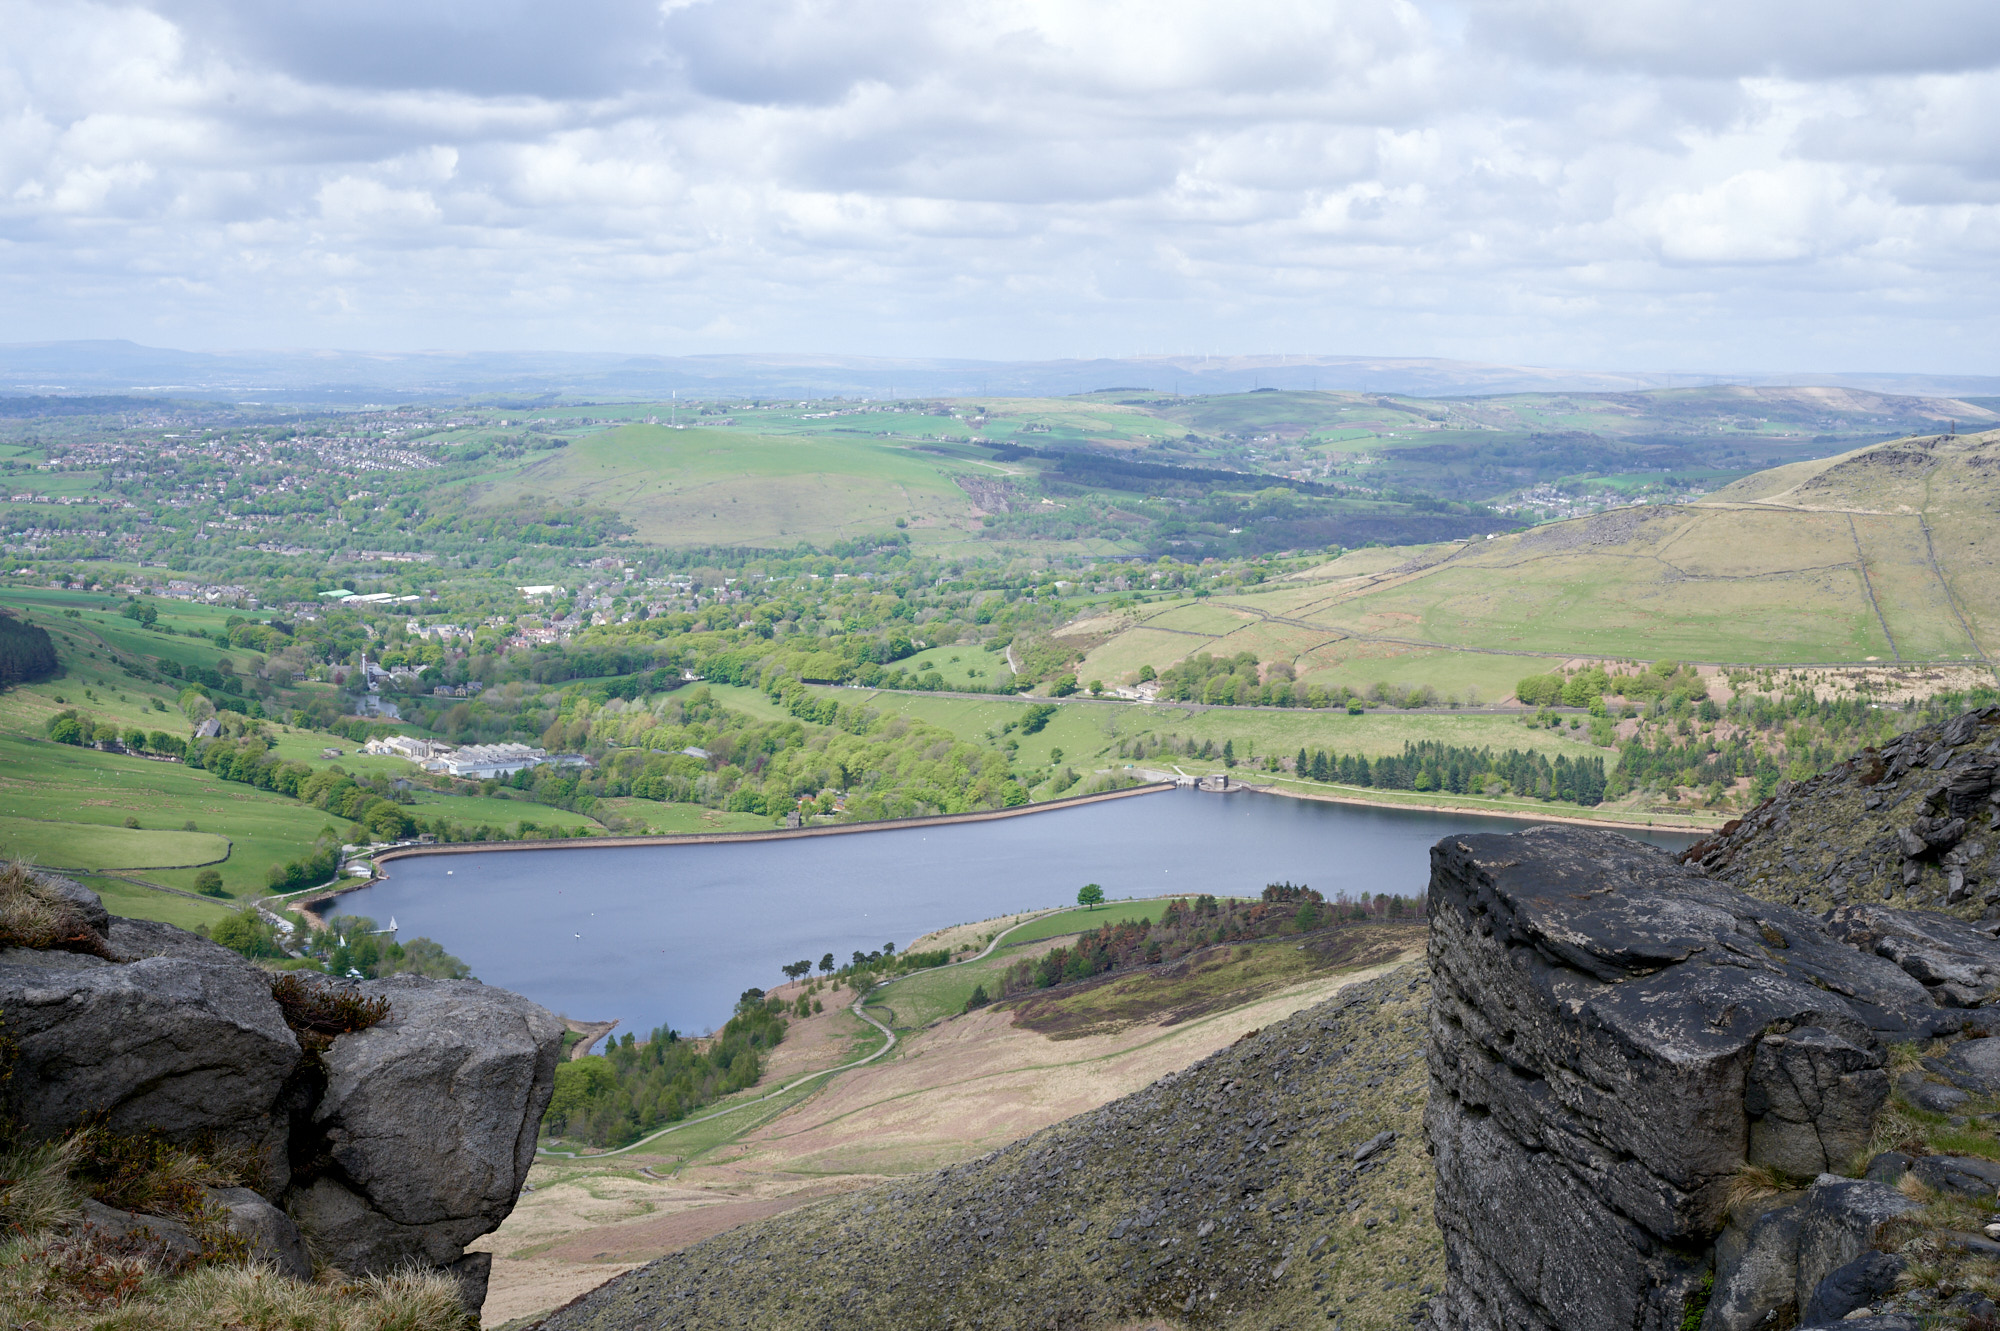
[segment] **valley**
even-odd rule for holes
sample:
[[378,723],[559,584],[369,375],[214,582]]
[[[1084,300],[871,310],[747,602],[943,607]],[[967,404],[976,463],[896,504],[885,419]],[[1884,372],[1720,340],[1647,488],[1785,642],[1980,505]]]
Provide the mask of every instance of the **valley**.
[[[888,402],[785,402],[421,407],[250,420],[241,409],[164,404],[11,425],[0,663],[0,851],[76,875],[117,914],[192,928],[267,967],[355,977],[492,975],[481,930],[525,918],[489,874],[485,918],[402,905],[403,934],[335,890],[378,880],[375,851],[428,842],[614,844],[621,835],[753,831],[1030,807],[1059,797],[1195,778],[1392,814],[1556,819],[1667,834],[1711,832],[1858,753],[1994,696],[2000,438],[1988,403],[1824,392],[1712,389],[1456,400],[1307,392]],[[948,964],[866,955],[743,997],[737,1035],[621,1026],[607,1070],[684,1042],[687,1073],[590,1090],[549,1122],[519,1207],[479,1248],[496,1258],[485,1324],[521,1326],[611,1277],[753,1220],[804,1236],[848,1224],[858,1196],[934,1170],[986,1170],[1199,1066],[1242,1065],[1264,1033],[1369,992],[1390,1050],[1415,1039],[1382,977],[1419,956],[1423,926],[1402,916],[1318,922],[1072,974],[1089,929],[1166,909],[1112,869],[1102,913],[967,924],[907,944]],[[1347,1260],[1408,1262],[1413,1279],[1350,1310],[1356,1327],[1402,1315],[1437,1260],[1430,1238],[1383,1223],[1325,1250]],[[1218,1209],[1251,1245],[1320,1221],[1300,1166],[1284,1207]],[[1386,1053],[1356,1115],[1415,1133],[1412,1066]],[[1429,1176],[1399,1163],[1362,1214],[1407,1215]],[[1044,865],[987,911],[1067,898],[1073,875]],[[1279,871],[1212,872],[1188,897],[1256,891]],[[1081,1299],[1097,1277],[1061,1262],[1039,1276],[1052,1300]],[[1201,1290],[1255,1303],[1234,1275]]]

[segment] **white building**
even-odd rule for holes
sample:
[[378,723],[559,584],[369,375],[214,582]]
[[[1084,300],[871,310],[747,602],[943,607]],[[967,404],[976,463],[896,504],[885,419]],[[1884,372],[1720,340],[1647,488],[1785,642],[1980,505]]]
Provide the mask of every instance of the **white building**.
[[363,751],[372,755],[401,757],[417,762],[451,753],[451,746],[438,742],[415,737],[398,735],[372,740],[363,746]]
[[550,760],[545,750],[515,743],[490,745],[470,745],[426,762],[425,767],[446,772],[452,776],[474,779],[487,779],[505,776]]

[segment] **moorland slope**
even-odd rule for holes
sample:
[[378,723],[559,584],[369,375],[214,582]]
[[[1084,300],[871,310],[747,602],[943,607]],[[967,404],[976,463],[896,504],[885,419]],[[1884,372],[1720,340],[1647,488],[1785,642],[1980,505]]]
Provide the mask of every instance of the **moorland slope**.
[[643,1326],[763,1327],[777,1325],[1060,1327],[1109,1324],[1144,1315],[1242,1314],[1232,1325],[1300,1325],[1308,1317],[1344,1316],[1350,1325],[1405,1326],[1443,1277],[1439,1235],[1430,1217],[1432,1171],[1417,1139],[1425,1085],[1422,1056],[1426,969],[1414,964],[1300,1012],[1132,1095],[964,1164],[834,1198],[705,1241],[632,1272],[545,1319],[544,1331],[616,1331]]
[[1296,578],[1226,596],[1141,609],[1093,627],[1100,638],[1078,673],[1113,679],[1150,664],[1156,671],[1198,651],[1290,664],[1307,680],[1376,675],[1476,688],[1494,700],[1534,664],[1518,657],[1673,659],[1742,664],[1989,663],[2000,626],[2000,573],[1990,532],[2000,513],[2000,431],[1901,440],[1757,474],[1694,504],[1623,508],[1517,533],[1402,551],[1360,550]]

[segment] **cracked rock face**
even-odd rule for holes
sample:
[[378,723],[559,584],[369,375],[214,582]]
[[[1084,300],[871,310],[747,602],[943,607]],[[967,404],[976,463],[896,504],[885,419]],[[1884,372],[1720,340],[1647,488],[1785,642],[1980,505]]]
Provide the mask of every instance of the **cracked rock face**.
[[34,1136],[56,1136],[101,1113],[111,1130],[132,1133],[151,1128],[179,1141],[206,1134],[253,1149],[282,1180],[284,1131],[273,1113],[281,1091],[302,1053],[271,994],[267,976],[234,954],[218,948],[226,960],[155,955],[123,966],[76,953],[10,951],[0,962],[0,1011],[5,1011],[6,1035],[20,1047],[13,1075],[4,1085],[5,1106]]
[[1747,1163],[1810,1176],[1852,1158],[1889,1091],[1882,1038],[1918,1039],[1951,1025],[1923,984],[1890,959],[1846,947],[1806,915],[1725,889],[1667,854],[1606,831],[1552,826],[1522,834],[1450,837],[1433,848],[1430,900],[1433,997],[1427,1129],[1436,1158],[1450,1278],[1434,1310],[1440,1328],[1541,1328],[1580,1331],[1676,1328],[1701,1281],[1729,1181]]
[[440,981],[398,976],[357,986],[365,994],[390,999],[391,1017],[377,1026],[340,1038],[326,1056],[327,1084],[311,1116],[314,1129],[323,1137],[323,1163],[287,1197],[287,1208],[323,1258],[351,1274],[383,1273],[412,1258],[440,1267],[458,1259],[469,1241],[496,1228],[512,1209],[533,1158],[536,1131],[551,1094],[563,1027],[549,1012],[521,997],[471,981]]
[[1838,908],[1827,919],[1828,932],[1850,946],[1889,959],[1925,986],[1940,1006],[1974,1008],[2000,987],[2000,940],[1949,916],[1928,912],[1907,911],[1874,904],[1861,904]]

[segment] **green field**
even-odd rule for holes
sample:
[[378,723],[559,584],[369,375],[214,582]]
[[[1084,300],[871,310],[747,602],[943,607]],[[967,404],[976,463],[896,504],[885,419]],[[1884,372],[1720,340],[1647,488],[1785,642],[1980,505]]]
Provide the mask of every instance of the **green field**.
[[[232,897],[261,893],[269,864],[292,860],[305,852],[322,829],[339,821],[311,806],[184,767],[9,735],[0,735],[0,802],[12,820],[87,824],[92,835],[121,830],[126,816],[136,817],[146,828],[175,830],[192,821],[202,833],[214,830],[234,842],[230,856],[216,867]],[[172,886],[192,888],[196,869],[149,871],[147,876]],[[60,862],[56,847],[47,858]]]
[[499,797],[446,795],[419,788],[412,791],[413,803],[406,806],[412,815],[425,818],[447,817],[467,827],[483,825],[511,830],[522,820],[530,821],[541,827],[594,828],[602,826],[588,816],[521,799]]
[[615,509],[633,523],[640,540],[665,545],[704,544],[790,545],[800,541],[826,542],[890,530],[899,517],[913,528],[960,531],[973,525],[968,497],[950,480],[951,471],[975,466],[951,463],[896,442],[829,434],[777,436],[733,428],[686,428],[628,425],[587,436],[486,482],[480,489],[481,505],[577,498]]
[[1004,950],[991,957],[965,964],[914,973],[887,986],[869,1001],[869,1012],[898,1030],[912,1030],[961,1013],[976,986],[985,985],[990,996],[997,996],[999,975],[1013,962],[1014,955]]
[[[1003,942],[1006,947],[1097,929],[1105,924],[1144,919],[1158,920],[1167,903],[1180,898],[1173,896],[1143,898],[1111,900],[1092,908],[1080,907],[1059,912],[1027,923],[1007,934]],[[1108,893],[1116,890],[1110,885],[1105,885]]]
[[667,803],[633,797],[613,797],[600,800],[596,807],[596,813],[634,819],[644,823],[648,832],[663,835],[771,830],[774,821],[766,815],[710,809],[700,805]]
[[[1429,686],[1469,703],[1502,701],[1517,679],[1573,657],[1770,664],[1974,660],[2000,630],[2000,560],[1983,537],[2000,511],[1976,441],[1932,444],[1933,465],[1915,466],[1893,445],[1778,468],[1730,485],[1700,503],[1624,509],[1463,544],[1355,552],[1312,572],[1213,599],[1143,607],[1083,661],[1078,678],[1123,683],[1144,664],[1158,670],[1199,651],[1293,664],[1302,680],[1365,691],[1374,683]],[[1961,610],[1975,639],[1957,621]]]
[[79,869],[128,869],[170,866],[179,867],[210,865],[225,859],[231,850],[227,837],[203,832],[143,829],[0,816],[0,856],[52,867]]
[[161,921],[191,930],[203,926],[211,926],[242,907],[239,903],[197,900],[171,893],[155,891],[120,878],[94,876],[80,879],[83,884],[99,894],[107,910],[120,916]]
[[1012,678],[1004,652],[990,652],[976,644],[951,644],[927,649],[894,664],[894,668],[906,671],[914,677],[935,671],[942,677],[948,690],[978,692],[992,691]]
[[[1116,766],[1116,743],[1147,734],[1221,743],[1233,741],[1240,761],[1272,755],[1291,758],[1300,747],[1375,757],[1401,753],[1406,742],[1435,741],[1462,746],[1530,750],[1547,754],[1612,756],[1612,751],[1590,746],[1586,731],[1557,731],[1522,725],[1517,715],[1438,711],[1411,714],[1366,712],[1358,716],[1327,709],[1196,708],[1171,704],[1141,704],[1073,698],[1056,703],[1057,712],[1040,733],[1020,738],[1019,762],[1045,765],[1058,747],[1071,765]],[[941,726],[971,742],[1024,714],[1030,703],[940,697],[932,694],[879,691],[866,695],[870,706]],[[1179,760],[1189,772],[1223,770],[1221,761]],[[1153,766],[1171,766],[1168,754],[1146,760]],[[1241,776],[1254,777],[1256,762],[1245,762]]]

